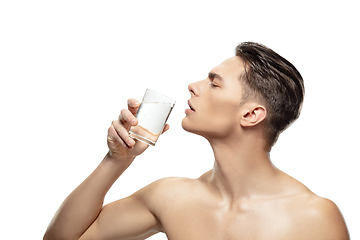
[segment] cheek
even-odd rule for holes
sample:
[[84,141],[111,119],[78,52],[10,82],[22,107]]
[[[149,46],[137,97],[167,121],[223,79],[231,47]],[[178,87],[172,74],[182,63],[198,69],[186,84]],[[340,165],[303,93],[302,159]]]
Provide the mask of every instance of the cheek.
[[217,101],[212,101],[211,105],[207,107],[207,112],[208,110],[209,114],[216,118],[221,119],[228,120],[232,119],[236,116],[240,106],[238,102],[236,100],[238,99],[228,98],[222,98],[224,99],[220,99]]
[[220,128],[221,127],[227,128],[235,126],[237,123],[237,112],[233,109],[229,107],[225,107],[221,106],[221,107],[213,111],[213,112],[211,115],[211,123],[217,127]]
[[226,100],[212,102],[211,105],[208,105],[206,111],[207,114],[204,114],[201,118],[201,120],[204,124],[206,121],[207,128],[221,131],[226,132],[233,130],[238,126],[239,120],[239,105],[231,99],[224,99]]

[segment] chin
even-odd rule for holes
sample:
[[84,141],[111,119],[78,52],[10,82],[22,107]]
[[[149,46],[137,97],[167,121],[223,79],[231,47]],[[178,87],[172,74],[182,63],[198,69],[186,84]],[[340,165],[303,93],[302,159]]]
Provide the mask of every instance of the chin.
[[227,124],[214,125],[210,123],[205,121],[197,122],[189,121],[191,120],[186,117],[182,120],[182,128],[186,131],[203,137],[209,140],[210,139],[222,139],[228,136],[232,135],[233,134],[231,133],[238,132],[234,127],[229,127],[223,126]]
[[198,133],[198,128],[197,130],[194,126],[194,124],[190,123],[188,118],[186,117],[184,117],[182,121],[182,127],[185,131],[199,135],[202,135]]
[[186,116],[182,121],[182,128],[186,131],[190,133],[191,133],[207,138],[208,136],[213,134],[211,130],[210,129],[212,128],[207,129],[207,127],[209,127],[206,123],[202,124],[196,126],[196,124],[190,122],[189,119],[188,120]]
[[190,127],[188,121],[187,117],[184,117],[182,121],[182,127],[185,131],[192,132]]

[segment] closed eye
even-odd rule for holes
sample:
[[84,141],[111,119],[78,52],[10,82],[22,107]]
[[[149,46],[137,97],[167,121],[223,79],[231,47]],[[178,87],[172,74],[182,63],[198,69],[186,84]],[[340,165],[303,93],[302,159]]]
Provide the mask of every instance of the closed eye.
[[221,81],[223,80],[221,76],[215,73],[211,72],[208,74],[208,78],[210,81],[210,86],[215,88],[217,87],[221,87],[219,86],[213,82],[215,81],[213,80],[217,80]]
[[212,82],[211,82],[208,84],[212,87],[219,87],[219,86],[215,84]]

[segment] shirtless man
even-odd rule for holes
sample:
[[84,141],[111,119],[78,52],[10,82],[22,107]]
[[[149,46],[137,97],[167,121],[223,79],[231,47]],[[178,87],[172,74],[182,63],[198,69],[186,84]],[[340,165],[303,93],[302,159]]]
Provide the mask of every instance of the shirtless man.
[[[140,103],[135,100],[129,100],[127,109],[122,110],[118,120],[113,121],[108,133],[109,152],[90,176],[66,198],[51,222],[44,236],[44,240],[67,239],[95,240],[110,239],[144,239],[159,232],[164,232],[170,240],[225,240],[229,239],[246,240],[301,240],[347,240],[349,236],[344,220],[338,208],[332,201],[317,196],[302,184],[278,169],[272,163],[269,156],[271,148],[282,131],[298,118],[303,100],[304,89],[302,77],[292,64],[265,46],[253,43],[242,43],[236,49],[236,56],[230,58],[211,70],[206,79],[189,85],[190,99],[182,125],[185,130],[205,137],[212,146],[215,158],[213,169],[197,179],[167,178],[159,180],[147,186],[128,197],[103,206],[104,197],[112,185],[130,165],[136,157],[146,150],[147,145],[133,140],[128,133],[129,127],[137,125],[136,113]],[[164,132],[170,128],[166,124]]]

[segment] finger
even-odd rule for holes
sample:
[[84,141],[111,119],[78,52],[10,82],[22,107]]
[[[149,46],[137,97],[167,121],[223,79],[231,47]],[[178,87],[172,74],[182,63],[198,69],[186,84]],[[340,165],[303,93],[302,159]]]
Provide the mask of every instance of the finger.
[[125,129],[123,125],[118,121],[113,121],[112,124],[113,127],[116,132],[116,135],[120,138],[116,139],[118,138],[114,138],[119,141],[120,145],[121,143],[124,147],[131,148],[135,145],[135,141],[130,137],[127,129]]
[[129,99],[128,100],[128,109],[133,115],[137,115],[136,114],[140,105],[140,102],[135,99],[131,99],[133,98]]
[[170,127],[169,124],[166,124],[163,129],[162,134],[167,131]]
[[108,135],[107,139],[109,143],[115,144],[117,143],[124,147],[128,149],[130,148],[120,137],[117,132],[113,124],[114,123],[112,123],[108,130]]
[[138,122],[138,121],[135,117],[129,110],[125,109],[123,109],[119,117],[119,121],[124,124],[125,128],[129,131],[131,126],[136,126]]

